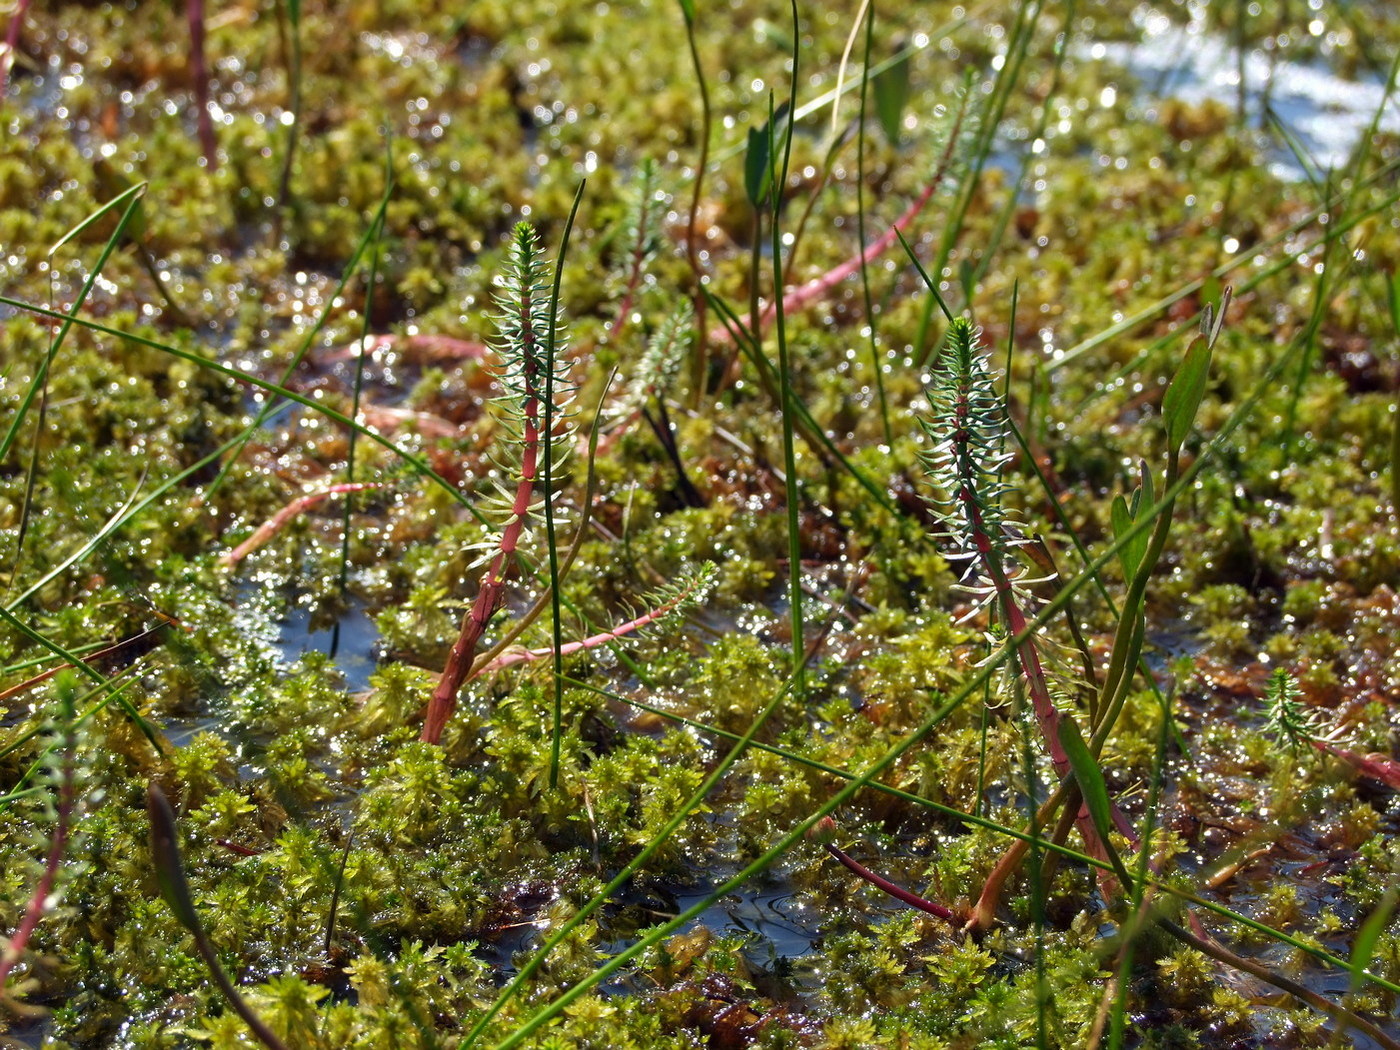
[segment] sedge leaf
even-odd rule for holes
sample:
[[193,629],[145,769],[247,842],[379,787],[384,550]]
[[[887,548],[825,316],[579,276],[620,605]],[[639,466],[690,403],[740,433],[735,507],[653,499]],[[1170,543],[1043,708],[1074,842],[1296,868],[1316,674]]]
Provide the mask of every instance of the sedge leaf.
[[[1392,504],[1392,514],[1400,519],[1400,388],[1396,390],[1396,410],[1390,436],[1390,492]],[[1400,270],[1396,270],[1391,276],[1386,288],[1390,315],[1395,334],[1400,337]]]

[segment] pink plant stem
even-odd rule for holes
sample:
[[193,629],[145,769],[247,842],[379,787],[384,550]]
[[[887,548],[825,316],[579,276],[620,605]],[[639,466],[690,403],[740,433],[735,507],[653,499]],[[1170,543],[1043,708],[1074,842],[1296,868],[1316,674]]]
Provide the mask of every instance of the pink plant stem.
[[956,921],[956,917],[950,909],[921,897],[899,886],[866,868],[832,843],[825,843],[824,848],[836,859],[855,875],[889,895],[915,908],[948,921]]
[[383,488],[382,483],[343,483],[330,486],[325,489],[305,494],[291,501],[257,529],[241,544],[223,555],[219,562],[225,567],[233,567],[249,554],[267,542],[291,520],[308,509],[331,495]]
[[205,24],[203,0],[187,0],[187,16],[190,34],[190,57],[192,86],[197,107],[196,120],[198,137],[207,167],[211,172],[218,169],[217,145],[209,107],[209,85],[205,54]]
[[9,73],[12,67],[18,44],[19,34],[31,0],[18,0],[15,11],[7,28],[4,53],[0,55],[0,100],[4,97],[8,83]]
[[0,959],[0,994],[13,967],[23,954],[33,933],[44,914],[52,905],[51,897],[66,847],[74,803],[75,790],[72,748],[74,743],[71,733],[66,740],[55,829],[43,871],[23,917]]
[[[785,291],[783,300],[785,313],[791,313],[826,297],[839,284],[876,259],[894,244],[898,233],[902,233],[916,218],[936,192],[942,181],[941,173],[927,187],[899,219],[883,234],[857,255],[798,288]],[[764,330],[773,322],[777,314],[777,304],[775,300],[764,307],[756,322],[753,316],[749,316],[749,329],[755,335]],[[714,344],[722,344],[732,341],[730,330],[723,323],[711,329],[707,338]]]
[[1400,789],[1400,763],[1380,754],[1359,755],[1352,751],[1338,747],[1328,742],[1314,739],[1310,742],[1318,750],[1332,755],[1340,759],[1358,772],[1386,784],[1390,787]]
[[[564,644],[559,650],[561,657],[595,648],[620,638],[667,616],[689,597],[694,588],[689,588],[667,602],[628,622],[585,639]],[[474,670],[474,674],[492,672],[518,663],[532,661],[551,656],[555,653],[552,647],[531,650],[520,650],[505,653],[483,666]]]
[[[861,252],[842,264],[783,296],[784,313],[791,313],[827,296],[838,284],[870,264],[894,244],[898,235],[909,227],[943,184],[957,159],[958,144],[969,115],[969,108],[965,102],[951,128],[934,173],[927,187],[894,224]],[[750,315],[749,330],[755,337],[777,317],[777,301],[768,304],[757,319]],[[727,326],[718,325],[708,333],[707,340],[721,345],[733,339]]]

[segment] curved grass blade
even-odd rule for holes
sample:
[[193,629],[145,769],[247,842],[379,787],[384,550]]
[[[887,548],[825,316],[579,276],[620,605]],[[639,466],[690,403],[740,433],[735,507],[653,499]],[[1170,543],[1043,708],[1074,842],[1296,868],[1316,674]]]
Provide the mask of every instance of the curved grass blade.
[[563,702],[562,663],[563,655],[561,592],[562,575],[556,533],[553,495],[555,383],[560,290],[569,240],[587,181],[581,179],[565,224],[556,258],[548,315],[545,358],[545,383],[543,403],[543,458],[541,483],[549,565],[549,590],[552,612],[554,697],[549,775],[550,789],[557,787],[562,742]]

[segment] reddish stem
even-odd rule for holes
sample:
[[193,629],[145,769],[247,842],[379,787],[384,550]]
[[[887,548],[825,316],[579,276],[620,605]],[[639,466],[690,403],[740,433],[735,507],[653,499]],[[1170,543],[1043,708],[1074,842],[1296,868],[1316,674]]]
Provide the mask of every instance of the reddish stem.
[[330,486],[324,489],[305,494],[292,500],[258,528],[242,543],[222,556],[219,563],[225,567],[235,566],[244,558],[269,540],[293,518],[331,495],[383,488],[381,483],[343,483]]
[[520,312],[524,387],[523,398],[522,457],[520,477],[509,518],[502,532],[497,550],[481,583],[475,600],[463,620],[458,638],[451,650],[445,667],[429,702],[420,740],[438,745],[447,722],[455,710],[460,690],[471,674],[475,653],[491,617],[501,600],[532,500],[534,487],[537,480],[540,443],[541,392],[538,386],[539,356],[538,337],[532,326],[530,294],[521,295]]
[[0,961],[0,994],[14,965],[22,955],[33,933],[46,910],[53,906],[52,896],[59,869],[66,847],[74,804],[75,786],[73,747],[75,743],[70,730],[65,743],[55,829],[43,871],[20,924],[11,938]]
[[207,167],[212,172],[218,169],[217,145],[209,107],[209,87],[205,53],[205,25],[203,0],[187,0],[187,15],[191,40],[190,57],[192,85],[197,108],[196,119],[198,137]]
[[[581,640],[564,644],[559,649],[560,656],[564,656],[598,647],[631,633],[667,616],[689,598],[701,581],[697,579],[693,585],[654,609],[623,624]],[[492,672],[518,663],[532,661],[552,656],[556,650],[552,647],[530,650],[520,649],[505,653],[481,667],[473,669],[473,675]]]
[[3,99],[7,87],[9,74],[16,52],[20,30],[31,0],[19,0],[7,28],[4,53],[0,55],[0,99]]
[[[907,210],[887,231],[852,258],[797,288],[785,290],[783,294],[784,313],[791,313],[825,297],[839,284],[879,257],[896,241],[897,234],[903,232],[914,220],[936,192],[942,180],[941,172],[926,188]],[[763,308],[756,321],[751,313],[749,320],[749,330],[755,336],[768,327],[778,315],[776,299]],[[720,324],[710,330],[708,338],[712,343],[723,344],[732,341],[732,334],[727,326]]]
[[1376,753],[1363,756],[1347,749],[1338,747],[1326,741],[1315,739],[1309,742],[1318,750],[1332,755],[1342,760],[1359,773],[1377,780],[1393,788],[1400,789],[1400,763],[1382,754]]
[[948,921],[956,921],[956,917],[950,909],[921,897],[895,884],[865,867],[833,844],[825,843],[825,848],[828,852],[854,874],[887,894],[915,908]]
[[[826,297],[840,283],[870,264],[894,244],[898,235],[909,227],[943,184],[957,159],[957,148],[968,113],[968,107],[965,103],[953,124],[929,184],[894,224],[879,237],[850,259],[799,287],[782,293],[784,314],[791,313]],[[777,300],[767,305],[756,319],[750,314],[748,324],[751,335],[756,336],[777,318]],[[707,340],[719,344],[727,343],[733,338],[729,328],[721,323],[708,333]]]
[[[1032,702],[1032,710],[1057,775],[1062,782],[1072,776],[1072,766],[1060,740],[1060,724],[1064,716],[1053,703],[1033,635],[1025,634],[1028,622],[1017,601],[1015,591],[987,529],[972,479],[974,469],[965,449],[958,450],[959,475],[967,480],[957,494],[972,528],[973,542],[991,583],[1009,636],[1024,636],[1015,651],[1016,660]],[[992,921],[1004,882],[1020,863],[1028,846],[1020,841],[1012,846],[988,877],[974,909],[972,925],[984,927]],[[1074,819],[1084,841],[1087,854],[1096,859],[1108,861],[1108,848],[1100,837],[1086,806],[1081,805]],[[974,423],[965,397],[956,406],[958,433],[970,433]],[[1117,828],[1135,843],[1136,835],[1115,804],[1111,811]],[[1112,875],[1102,874],[1104,892],[1111,892],[1114,882]]]

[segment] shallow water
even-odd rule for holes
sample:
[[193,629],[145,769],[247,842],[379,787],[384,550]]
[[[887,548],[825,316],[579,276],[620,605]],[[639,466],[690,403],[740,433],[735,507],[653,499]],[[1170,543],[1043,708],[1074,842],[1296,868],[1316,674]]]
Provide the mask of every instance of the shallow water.
[[[1251,126],[1267,128],[1265,107],[1295,135],[1320,172],[1343,166],[1384,103],[1379,129],[1400,133],[1400,105],[1393,96],[1387,101],[1384,81],[1379,76],[1353,80],[1337,75],[1321,60],[1295,61],[1252,48],[1241,57],[1238,48],[1221,35],[1205,32],[1199,24],[1174,25],[1164,16],[1154,13],[1138,19],[1142,32],[1140,42],[1096,42],[1080,44],[1074,52],[1080,60],[1105,61],[1122,66],[1155,96],[1197,104],[1210,99],[1234,107],[1241,97],[1241,75],[1246,109]],[[1284,141],[1270,149],[1270,171],[1283,180],[1302,180],[1309,174]]]

